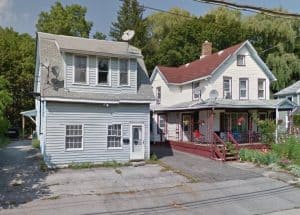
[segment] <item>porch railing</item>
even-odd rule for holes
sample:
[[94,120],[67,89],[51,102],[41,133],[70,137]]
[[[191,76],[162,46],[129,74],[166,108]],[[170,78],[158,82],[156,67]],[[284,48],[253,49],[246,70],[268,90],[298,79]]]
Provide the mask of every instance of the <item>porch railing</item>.
[[247,131],[249,132],[220,132],[220,137],[222,140],[226,142],[227,141],[235,143],[233,144],[237,144],[252,143],[261,142],[261,137],[260,133],[252,131]]
[[[225,161],[226,157],[226,145],[224,141],[219,137],[219,135],[214,132],[213,131],[213,136],[212,153],[212,157],[215,157],[216,154],[222,161]],[[221,143],[221,148],[217,145],[220,145]]]

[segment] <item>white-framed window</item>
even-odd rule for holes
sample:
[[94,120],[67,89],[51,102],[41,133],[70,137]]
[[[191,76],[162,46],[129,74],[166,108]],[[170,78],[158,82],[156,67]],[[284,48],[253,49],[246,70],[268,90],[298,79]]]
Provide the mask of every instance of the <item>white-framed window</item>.
[[156,87],[156,104],[160,104],[161,102],[161,87]]
[[119,85],[124,85],[128,86],[129,84],[129,61],[126,59],[119,59],[119,73],[120,71],[119,76]]
[[223,98],[226,99],[232,99],[232,78],[230,77],[223,77]]
[[245,62],[245,55],[237,55],[237,66],[245,66],[246,65]]
[[113,125],[108,125],[107,143],[107,148],[121,148],[122,130],[121,132],[122,127],[121,124],[111,124]]
[[86,84],[87,82],[88,77],[87,70],[87,56],[74,55],[74,83]]
[[104,58],[100,57],[102,58],[98,58],[98,65],[97,80],[97,84],[104,85],[110,85],[110,59],[108,58]]
[[261,99],[265,99],[266,97],[266,80],[264,79],[258,79],[258,98]]
[[65,130],[66,128],[65,142],[65,148],[66,150],[70,150],[83,149],[83,126],[82,124],[78,124],[76,125],[66,125]]
[[164,114],[159,114],[158,117],[157,132],[159,134],[165,134],[166,130],[166,115]]
[[192,96],[193,100],[199,100],[201,98],[200,83],[201,82],[193,82],[192,85]]
[[246,78],[240,78],[239,81],[239,98],[242,99],[248,99],[248,90],[249,86],[248,83],[248,79]]

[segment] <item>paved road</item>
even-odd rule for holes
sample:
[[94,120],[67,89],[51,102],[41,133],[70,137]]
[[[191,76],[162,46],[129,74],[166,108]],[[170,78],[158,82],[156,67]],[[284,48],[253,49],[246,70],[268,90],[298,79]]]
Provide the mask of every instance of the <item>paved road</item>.
[[117,192],[106,194],[90,195],[78,195],[41,200],[37,199],[25,204],[21,205],[14,209],[4,210],[0,211],[0,214],[90,214],[228,214],[232,215],[265,214],[275,213],[276,215],[281,214],[300,214],[300,189],[284,182],[269,178],[264,176],[264,170],[256,169],[242,169],[229,164],[223,164],[184,153],[170,151],[163,154],[162,160],[175,168],[177,168],[188,172],[199,178],[200,183],[184,183],[178,186],[155,189],[147,189],[134,192]]
[[[31,148],[31,141],[14,141],[5,148],[0,148],[0,208],[3,207],[5,208],[10,206],[10,204],[19,205],[19,204],[34,200],[47,193],[47,187],[43,187],[40,182],[45,178],[47,174],[40,171],[38,165],[39,155],[38,150]],[[24,184],[17,186],[12,186],[11,184],[14,180]]]

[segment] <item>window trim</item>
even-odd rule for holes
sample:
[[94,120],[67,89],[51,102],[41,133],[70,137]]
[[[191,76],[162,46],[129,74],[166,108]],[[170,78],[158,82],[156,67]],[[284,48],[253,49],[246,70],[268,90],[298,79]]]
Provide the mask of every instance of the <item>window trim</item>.
[[224,83],[225,80],[230,80],[230,95],[231,95],[229,99],[232,99],[232,77],[227,76],[223,76],[223,86],[222,84],[223,90],[223,99],[228,99],[226,98],[225,98]]
[[[73,83],[71,84],[76,85],[89,85],[89,57],[88,55],[74,54],[73,55],[72,60],[73,70],[72,74],[73,76],[73,80],[72,78]],[[86,81],[85,83],[75,82],[75,57],[77,56],[86,57]]]
[[[130,70],[131,72],[130,67],[131,63],[130,65],[130,59],[124,58],[118,58],[118,86],[121,87],[128,87],[132,86],[130,84]],[[127,69],[128,77],[127,75],[128,80],[128,84],[127,85],[125,84],[121,84],[120,81],[120,60],[127,60]]]
[[[156,98],[156,104],[161,104],[161,86],[157,86],[156,89],[156,93],[155,98],[156,96],[155,100]],[[158,100],[158,88],[160,91],[160,97]]]
[[[246,55],[242,54],[238,54],[237,57],[237,64],[235,65],[240,66],[246,66]],[[238,58],[241,57],[239,56],[243,57],[243,64],[239,64]]]
[[[111,73],[112,75],[111,68],[111,59],[112,58],[103,56],[100,56],[96,57],[96,86],[105,86],[110,87],[111,85]],[[99,74],[99,70],[98,65],[99,59],[102,59],[100,58],[104,58],[108,59],[108,67],[109,65],[108,74],[108,82],[107,84],[101,83],[98,82]]]
[[[110,123],[112,124],[107,124],[106,127],[106,132],[107,130],[106,135],[106,149],[109,150],[118,150],[123,149],[123,127],[122,123]],[[108,143],[107,139],[108,135],[108,127],[111,125],[121,125],[121,130],[120,143],[120,147],[108,147]]]
[[[249,78],[239,78],[239,100],[249,100]],[[244,98],[245,97],[241,97],[241,93],[240,82],[242,80],[246,80],[247,81],[246,92],[246,97]]]
[[[167,114],[158,114],[157,117],[157,132],[155,132],[159,135],[163,134],[166,135],[167,131]],[[165,124],[164,132],[162,133],[160,133],[160,117],[163,116],[164,116],[164,120]]]
[[[83,147],[84,141],[84,124],[79,124],[81,123],[75,124],[76,123],[72,123],[68,124],[65,124],[64,142],[64,148],[66,152],[69,151],[83,151],[84,149],[84,145]],[[66,144],[67,130],[67,126],[71,126],[73,125],[81,125],[82,127],[82,137],[81,148],[66,148]]]
[[[265,100],[266,98],[266,79],[262,78],[258,78],[257,85],[257,87],[258,99]],[[263,82],[264,84],[264,96],[263,97],[259,97],[259,81],[265,81]]]
[[192,100],[195,101],[202,99],[201,98],[201,90],[199,90],[197,96],[198,94],[198,98],[195,98],[195,93],[196,95],[195,89],[197,89],[193,86],[197,83],[198,83],[198,87],[200,88],[200,81],[195,81],[197,82],[192,82]]

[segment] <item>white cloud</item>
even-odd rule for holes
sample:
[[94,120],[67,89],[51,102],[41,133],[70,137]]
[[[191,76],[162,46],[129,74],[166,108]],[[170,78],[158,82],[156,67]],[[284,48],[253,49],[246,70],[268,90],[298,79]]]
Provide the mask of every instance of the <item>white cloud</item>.
[[11,26],[14,21],[15,21],[16,17],[12,10],[13,2],[12,0],[0,0],[0,25],[5,26]]

